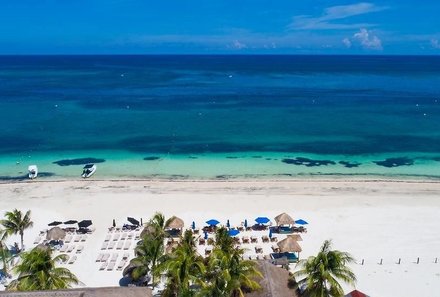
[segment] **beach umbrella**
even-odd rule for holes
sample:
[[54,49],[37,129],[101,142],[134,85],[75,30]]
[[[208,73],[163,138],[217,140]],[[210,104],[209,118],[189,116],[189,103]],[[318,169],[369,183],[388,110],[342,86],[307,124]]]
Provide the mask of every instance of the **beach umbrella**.
[[194,231],[195,228],[195,223],[193,220],[191,227]]
[[167,228],[172,229],[182,229],[184,226],[184,221],[181,219],[175,216],[174,216],[170,218],[168,222]]
[[278,226],[283,225],[294,225],[295,222],[293,218],[287,214],[285,213],[283,213],[275,217],[275,221]]
[[220,223],[219,221],[215,219],[211,219],[211,220],[206,221],[206,225],[207,224],[210,226],[214,226]]
[[92,225],[93,224],[91,220],[84,220],[78,223],[79,228],[86,228]]
[[140,222],[137,220],[131,217],[127,217],[127,221],[134,225],[139,226]]
[[269,221],[270,223],[270,219],[266,217],[258,217],[254,220],[259,224],[267,224]]
[[239,230],[235,229],[232,229],[228,231],[229,236],[236,236],[240,233]]
[[46,239],[49,240],[57,240],[64,239],[66,235],[66,232],[62,229],[59,227],[53,227],[47,232]]
[[272,233],[272,229],[269,229],[269,236],[268,234],[269,238],[272,238],[273,234]]
[[54,221],[50,223],[49,222],[48,226],[56,226],[62,224],[62,222],[58,221]]
[[369,297],[369,296],[357,290],[355,290],[351,292],[346,295],[343,296],[345,297]]
[[228,218],[226,225],[227,228],[230,228],[230,222]]
[[295,223],[296,224],[300,225],[304,225],[308,224],[308,222],[302,219],[298,219],[300,220],[296,220]]
[[244,227],[247,228],[248,226],[248,222],[246,218],[244,222]]
[[112,225],[114,227],[116,227],[116,223],[114,218],[113,220]]
[[278,247],[279,247],[281,252],[301,252],[302,250],[302,249],[296,240],[292,237],[288,237],[283,240],[277,243]]
[[204,233],[204,239],[207,240],[208,238],[208,234],[206,230]]
[[294,239],[296,241],[303,241],[303,240],[300,234],[291,234],[293,235],[288,235],[288,237],[290,237]]
[[140,220],[141,225],[143,225],[143,219],[141,217]]
[[78,223],[78,221],[76,220],[67,220],[69,221],[65,221],[64,224],[66,225],[70,225]]

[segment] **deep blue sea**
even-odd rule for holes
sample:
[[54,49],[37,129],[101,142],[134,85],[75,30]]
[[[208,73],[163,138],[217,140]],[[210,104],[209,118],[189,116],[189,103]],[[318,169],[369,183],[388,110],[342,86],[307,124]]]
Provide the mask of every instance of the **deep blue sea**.
[[29,164],[37,164],[44,178],[78,177],[84,163],[93,162],[99,164],[96,177],[170,177],[179,178],[282,177],[320,175],[367,175],[440,177],[440,56],[0,56],[0,179],[11,180],[24,176]]

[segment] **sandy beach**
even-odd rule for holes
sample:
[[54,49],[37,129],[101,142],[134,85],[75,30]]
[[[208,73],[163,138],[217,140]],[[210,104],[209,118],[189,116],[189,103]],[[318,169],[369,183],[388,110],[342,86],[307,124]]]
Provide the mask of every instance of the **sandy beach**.
[[[358,278],[356,288],[372,296],[388,297],[395,296],[429,296],[440,290],[440,263],[435,263],[436,258],[440,256],[440,182],[435,180],[388,180],[341,178],[337,179],[289,180],[175,181],[126,180],[114,181],[79,180],[75,181],[38,181],[0,184],[0,209],[2,213],[13,208],[24,210],[31,209],[34,227],[25,233],[25,245],[30,248],[40,231],[48,228],[47,224],[53,221],[92,219],[96,230],[84,243],[84,249],[74,264],[68,266],[86,286],[117,286],[122,275],[120,271],[99,271],[99,265],[95,260],[114,218],[119,226],[126,222],[127,215],[146,221],[158,210],[167,216],[176,215],[183,219],[188,228],[193,220],[201,228],[208,219],[214,218],[225,224],[228,218],[233,226],[237,226],[246,219],[251,223],[257,216],[266,216],[272,219],[281,212],[285,212],[297,219],[301,218],[309,221],[308,232],[303,234],[301,258],[315,254],[324,240],[333,239],[334,248],[350,252],[359,262],[352,266]],[[18,237],[12,236],[7,243],[18,241]],[[397,264],[400,257],[402,264]]]

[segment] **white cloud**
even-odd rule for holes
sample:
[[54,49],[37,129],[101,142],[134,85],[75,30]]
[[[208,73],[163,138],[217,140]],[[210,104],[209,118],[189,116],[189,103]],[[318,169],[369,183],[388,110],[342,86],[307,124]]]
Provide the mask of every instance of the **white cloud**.
[[376,6],[373,3],[361,2],[355,4],[334,6],[326,8],[321,16],[317,17],[306,15],[295,16],[292,23],[287,28],[291,30],[314,30],[337,29],[352,29],[362,27],[370,27],[375,25],[369,24],[364,23],[360,24],[350,24],[333,22],[331,21],[340,20],[359,15],[385,10],[387,7]]
[[242,49],[246,49],[247,47],[247,45],[237,40],[234,40],[230,46],[230,48],[241,50]]
[[431,46],[435,49],[440,49],[440,43],[438,39],[431,39],[430,42],[431,42]]
[[359,32],[355,33],[352,38],[354,40],[358,41],[363,48],[368,49],[377,50],[381,50],[383,49],[381,40],[375,35],[374,36],[371,32],[364,28],[361,28]]
[[344,38],[342,41],[342,42],[347,48],[351,48],[352,44],[352,43],[349,38]]

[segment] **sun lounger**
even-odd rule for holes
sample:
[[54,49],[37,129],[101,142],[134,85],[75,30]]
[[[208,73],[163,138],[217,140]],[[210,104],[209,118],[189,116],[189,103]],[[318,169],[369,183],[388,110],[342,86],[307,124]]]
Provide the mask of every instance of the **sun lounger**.
[[110,262],[108,265],[106,270],[108,271],[112,271],[114,269],[115,263],[116,262]]
[[87,238],[87,235],[82,235],[81,238],[81,242],[85,242]]
[[104,241],[107,242],[111,240],[111,234],[107,234]]
[[74,264],[77,258],[75,255],[73,256],[69,259],[68,264]]
[[248,243],[249,243],[249,237],[247,236],[243,236],[242,238],[242,242],[243,244]]
[[108,249],[113,249],[116,243],[114,242],[116,241],[111,241],[113,242],[109,242],[108,247]]
[[135,239],[137,240],[140,239],[140,234],[138,231],[135,235]]
[[270,241],[273,242],[277,242],[277,237],[273,236],[275,237],[270,238]]
[[34,241],[33,243],[35,244],[39,244],[41,240],[41,237],[39,236],[37,236]]
[[116,262],[117,258],[118,258],[118,254],[117,253],[113,253],[111,258],[110,261],[111,262]]
[[70,243],[72,239],[72,236],[71,235],[67,235],[64,241],[66,243]]
[[68,245],[63,245],[60,249],[59,251],[63,253],[67,251]]
[[132,239],[134,235],[134,232],[129,232],[127,236],[128,239]]
[[101,261],[102,262],[108,262],[106,261],[110,258],[110,254],[109,253],[105,253],[102,258]]
[[82,253],[82,252],[84,248],[85,247],[81,245],[77,248],[76,253],[78,254]]
[[119,263],[117,267],[117,270],[122,270],[125,265],[126,265],[127,261],[128,260],[122,259]]
[[101,251],[102,250],[108,249],[107,248],[109,244],[108,242],[104,242],[101,247]]
[[113,236],[113,241],[118,241],[120,237],[120,235],[121,234],[117,233]]
[[276,245],[272,245],[272,247],[271,247],[273,252],[276,252],[274,253],[279,252],[279,247]]
[[124,253],[122,257],[122,259],[126,260],[127,259],[129,258],[129,253]]
[[74,242],[79,242],[81,240],[81,236],[80,235],[76,235],[74,238]]
[[104,256],[104,254],[100,253],[97,257],[95,261],[96,262],[101,262],[101,261]]
[[103,262],[100,267],[99,270],[101,270],[101,271],[106,269],[107,265],[107,262]]
[[127,237],[127,233],[123,232],[125,233],[122,233],[121,238],[121,240],[125,240]]
[[117,250],[121,250],[123,248],[124,242],[125,241],[119,241],[116,248]]
[[126,241],[123,249],[126,250],[128,250],[129,249],[131,245],[131,241]]
[[250,239],[251,239],[251,243],[257,243],[258,242],[258,238],[255,236],[251,236]]
[[69,245],[66,251],[67,253],[71,253],[75,248],[75,245]]
[[203,238],[199,238],[199,245],[205,245],[205,239]]

